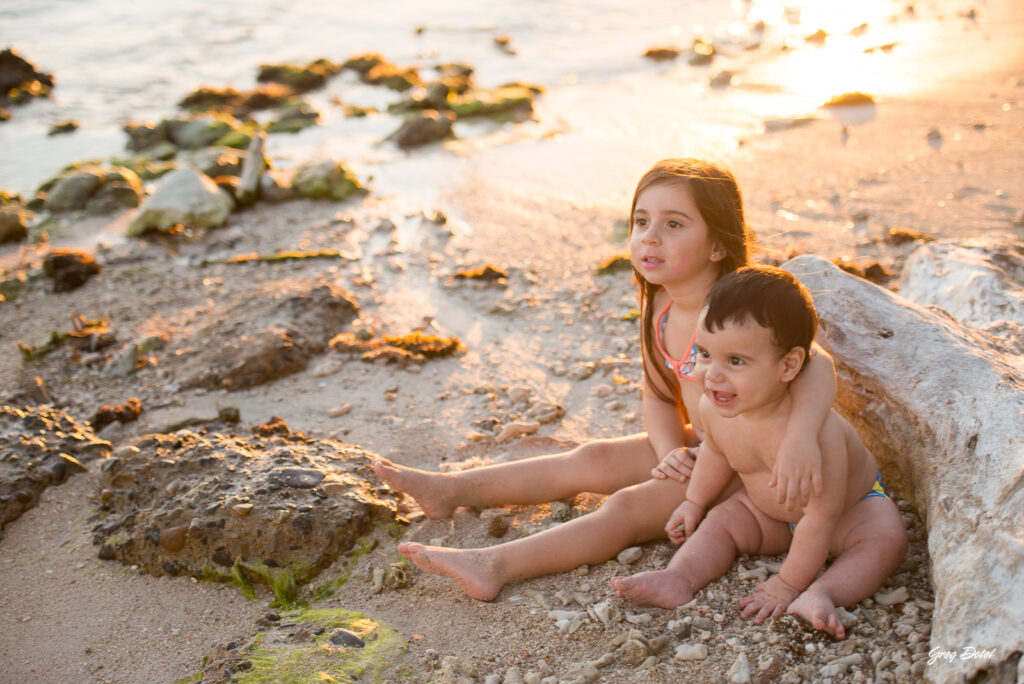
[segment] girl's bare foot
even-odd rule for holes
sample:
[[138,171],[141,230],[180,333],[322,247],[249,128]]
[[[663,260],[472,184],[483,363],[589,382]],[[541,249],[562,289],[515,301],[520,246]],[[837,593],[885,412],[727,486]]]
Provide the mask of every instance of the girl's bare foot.
[[693,597],[693,592],[690,584],[686,579],[679,575],[666,570],[660,571],[644,572],[628,577],[616,577],[611,580],[612,588],[616,590],[620,597],[629,599],[637,602],[669,609],[673,609],[690,601]]
[[398,545],[398,551],[410,560],[423,571],[447,577],[457,582],[464,592],[472,598],[483,601],[490,601],[498,594],[504,583],[501,579],[494,563],[487,560],[478,549],[465,550],[426,546],[416,543],[407,542]]
[[457,506],[449,500],[450,492],[447,475],[397,465],[385,459],[372,462],[372,467],[377,476],[393,489],[408,494],[415,499],[427,517],[437,519],[450,517]]
[[810,587],[797,597],[789,606],[787,612],[799,616],[809,623],[816,629],[825,631],[839,639],[844,639],[846,635],[844,627],[840,621],[838,612],[829,595],[823,590]]

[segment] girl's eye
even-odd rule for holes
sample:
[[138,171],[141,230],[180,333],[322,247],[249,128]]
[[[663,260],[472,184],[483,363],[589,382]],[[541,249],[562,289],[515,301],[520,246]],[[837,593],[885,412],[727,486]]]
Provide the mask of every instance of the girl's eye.
[[645,226],[646,224],[646,220],[642,218],[638,218],[634,219],[634,226],[641,227]]
[[668,226],[674,229],[682,227],[682,224],[678,221],[673,220],[668,222]]
[[706,360],[709,359],[709,354],[706,350],[700,349],[697,350],[698,359],[702,360]]

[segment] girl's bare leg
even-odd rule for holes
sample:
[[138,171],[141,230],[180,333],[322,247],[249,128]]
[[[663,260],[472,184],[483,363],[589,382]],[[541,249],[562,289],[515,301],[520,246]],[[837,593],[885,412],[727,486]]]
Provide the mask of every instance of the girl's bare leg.
[[834,532],[830,552],[837,558],[830,567],[790,604],[787,612],[799,615],[815,628],[826,631],[839,639],[845,638],[845,629],[840,621],[836,606],[851,606],[876,592],[885,579],[899,567],[906,553],[907,537],[896,505],[888,499],[875,497],[862,500],[844,514]]
[[648,479],[657,459],[645,433],[623,438],[588,442],[568,452],[535,457],[452,473],[440,473],[415,469],[383,460],[374,463],[373,467],[378,476],[394,489],[410,494],[418,503],[429,518],[446,518],[459,506],[485,507],[509,504],[527,505],[550,502],[583,492],[610,494],[624,487],[643,482]]
[[649,480],[641,484],[625,488],[610,496],[597,511],[532,536],[486,548],[465,550],[425,546],[414,543],[401,543],[397,549],[424,571],[445,576],[455,581],[471,597],[480,600],[492,600],[505,583],[517,580],[570,570],[584,564],[596,564],[607,560],[628,546],[665,537],[664,525],[673,510],[685,497],[685,485],[673,480]]
[[766,517],[750,500],[745,490],[740,489],[722,503],[713,507],[692,536],[684,542],[664,570],[639,573],[629,577],[613,578],[612,585],[621,596],[641,603],[667,608],[675,608],[690,601],[699,590],[728,571],[738,554],[743,553],[775,554],[783,552],[788,548],[791,537],[787,524]]

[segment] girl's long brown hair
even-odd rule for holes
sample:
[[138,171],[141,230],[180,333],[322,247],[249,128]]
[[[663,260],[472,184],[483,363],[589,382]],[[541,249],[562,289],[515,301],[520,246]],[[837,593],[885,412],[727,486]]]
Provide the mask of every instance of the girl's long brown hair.
[[[748,264],[749,235],[745,224],[741,193],[734,177],[729,171],[710,162],[691,158],[663,160],[654,165],[639,181],[633,197],[630,213],[630,234],[633,229],[633,222],[637,199],[643,191],[654,185],[665,183],[682,183],[687,186],[701,215],[708,227],[711,240],[725,252],[725,257],[718,262],[718,278]],[[649,361],[655,358],[655,342],[653,332],[655,312],[653,306],[654,297],[660,286],[651,284],[634,268],[634,275],[639,286],[640,304],[642,315],[641,340],[645,374],[648,384],[659,398],[676,404],[688,420],[676,382],[665,366]],[[655,367],[664,385],[672,390],[672,396],[668,396],[649,374],[649,366]]]

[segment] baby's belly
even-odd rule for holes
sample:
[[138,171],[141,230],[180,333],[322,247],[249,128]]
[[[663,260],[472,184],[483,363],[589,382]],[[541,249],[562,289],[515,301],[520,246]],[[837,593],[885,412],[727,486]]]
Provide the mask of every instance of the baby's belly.
[[777,503],[776,498],[778,489],[768,487],[771,477],[771,472],[762,472],[741,474],[748,495],[756,506],[770,517],[779,520],[792,523],[798,522],[802,514],[800,508],[787,512],[784,503]]

